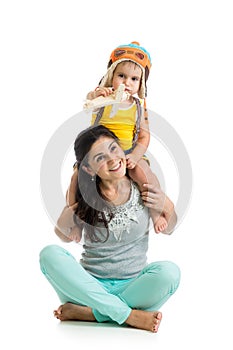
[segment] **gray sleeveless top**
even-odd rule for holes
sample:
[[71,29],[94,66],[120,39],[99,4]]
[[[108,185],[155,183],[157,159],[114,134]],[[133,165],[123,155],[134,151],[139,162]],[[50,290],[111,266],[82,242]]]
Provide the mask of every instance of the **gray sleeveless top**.
[[[91,242],[85,231],[84,234],[84,249],[80,262],[85,269],[94,276],[99,278],[120,279],[126,279],[134,277],[144,268],[147,262],[147,258],[146,254],[148,249],[149,223],[149,211],[144,205],[141,199],[139,190],[135,184],[131,181],[131,192],[129,200],[125,204],[117,206],[113,206],[112,210],[114,217],[109,224],[109,239],[105,242]],[[103,237],[106,237],[106,229],[103,227],[95,227],[95,234],[103,241]]]

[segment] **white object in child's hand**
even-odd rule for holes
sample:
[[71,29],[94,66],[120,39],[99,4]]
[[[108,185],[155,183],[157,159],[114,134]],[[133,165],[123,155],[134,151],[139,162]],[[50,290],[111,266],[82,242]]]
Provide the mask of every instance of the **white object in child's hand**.
[[105,97],[101,96],[98,97],[92,100],[86,100],[83,107],[86,110],[90,110],[95,109],[109,105],[116,104],[128,99],[130,95],[125,90],[125,86],[124,84],[120,84],[117,90],[115,91],[110,95]]

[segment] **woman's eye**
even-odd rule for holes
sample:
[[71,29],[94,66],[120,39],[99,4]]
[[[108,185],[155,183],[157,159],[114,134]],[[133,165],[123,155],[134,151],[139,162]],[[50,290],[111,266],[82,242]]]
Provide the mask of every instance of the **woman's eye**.
[[96,160],[98,162],[102,161],[104,158],[104,156],[100,155],[102,156],[98,156]]
[[116,144],[115,146],[114,144],[111,148],[111,152],[114,152],[117,148]]

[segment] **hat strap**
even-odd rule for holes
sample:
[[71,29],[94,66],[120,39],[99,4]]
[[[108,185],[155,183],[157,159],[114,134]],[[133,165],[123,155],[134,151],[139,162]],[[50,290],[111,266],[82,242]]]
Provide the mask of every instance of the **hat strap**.
[[140,126],[142,113],[142,109],[141,104],[139,99],[135,97],[133,97],[134,100],[136,104],[137,108],[137,117],[136,122],[134,135],[132,148],[133,147],[134,147],[137,141],[139,132],[140,130]]

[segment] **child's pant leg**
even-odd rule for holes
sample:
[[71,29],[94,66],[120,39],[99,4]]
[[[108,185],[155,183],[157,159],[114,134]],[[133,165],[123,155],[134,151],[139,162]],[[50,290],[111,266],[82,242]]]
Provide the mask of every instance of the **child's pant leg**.
[[[96,318],[100,322],[110,319],[115,321],[120,324],[124,322],[128,317],[131,311],[130,307],[118,297],[109,293],[102,287],[100,282],[88,273],[75,259],[68,251],[56,245],[49,245],[42,250],[40,254],[40,263],[42,272],[54,288],[60,298],[62,298],[62,302],[70,302],[91,307]],[[101,315],[105,315],[108,317],[101,317]]]
[[162,305],[174,294],[179,285],[180,279],[180,271],[177,265],[171,262],[167,261],[163,261],[159,262],[154,262],[145,267],[136,279],[129,284],[124,291],[117,295],[132,308],[141,309],[149,311],[155,310],[159,310]]

